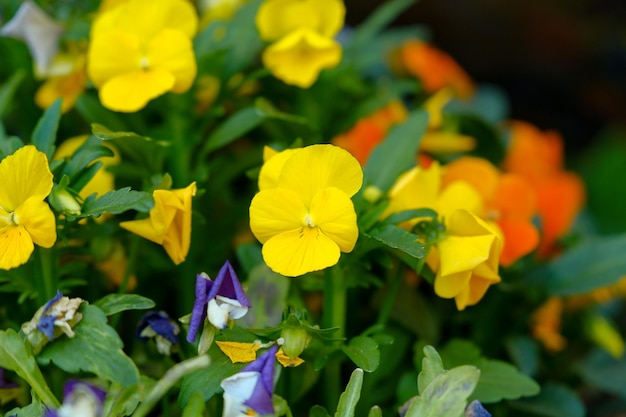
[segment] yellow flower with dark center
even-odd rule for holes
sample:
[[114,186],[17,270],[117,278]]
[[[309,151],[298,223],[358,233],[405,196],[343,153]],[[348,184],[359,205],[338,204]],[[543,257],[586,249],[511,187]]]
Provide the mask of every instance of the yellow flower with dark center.
[[[346,151],[333,145],[313,145],[295,151],[285,160],[278,154],[267,160],[259,179],[261,191],[252,199],[250,210],[250,226],[254,235],[263,245],[262,253],[266,264],[274,271],[286,276],[298,276],[334,265],[338,262],[341,252],[349,252],[354,248],[358,235],[355,210],[350,198],[361,188],[363,175],[358,161]],[[266,175],[274,177],[275,181],[264,179]]]
[[262,57],[264,65],[271,71],[273,75],[288,84],[306,88],[310,87],[317,79],[321,70],[334,67],[339,64],[342,54],[341,46],[333,38],[343,26],[345,14],[345,7],[342,1],[336,0],[267,0],[261,6],[256,17],[256,24],[262,39],[269,42],[273,42],[264,52]]
[[101,101],[106,108],[118,111],[129,112],[140,110],[151,100],[169,91],[180,93],[187,91],[193,83],[197,69],[191,39],[197,28],[198,19],[192,5],[184,0],[161,0],[157,2],[149,0],[130,0],[105,12],[94,22],[88,54],[88,76],[98,89]]
[[50,192],[53,186],[53,176],[49,168],[47,157],[33,146],[29,145],[21,148],[0,162],[0,180],[3,185],[0,189],[0,268],[5,269],[14,268],[27,262],[34,249],[34,244],[47,248],[52,247],[56,240],[56,224],[55,217],[49,206],[44,200]]
[[189,250],[191,233],[192,198],[196,192],[196,183],[194,182],[184,189],[164,190],[157,190],[153,191],[154,207],[150,210],[148,218],[119,223],[121,227],[153,242],[162,245],[174,263],[178,265],[184,261]]

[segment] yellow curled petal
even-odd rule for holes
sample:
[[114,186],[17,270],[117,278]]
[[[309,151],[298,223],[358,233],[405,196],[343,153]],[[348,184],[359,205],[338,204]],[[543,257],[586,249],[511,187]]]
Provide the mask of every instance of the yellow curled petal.
[[341,60],[342,52],[341,45],[331,38],[322,36],[315,32],[305,29],[298,29],[281,38],[264,50],[262,58],[264,66],[270,70],[275,77],[290,85],[306,88],[310,87],[318,78],[320,71],[337,66]]
[[196,63],[191,40],[181,31],[170,29],[164,29],[156,34],[149,42],[146,53],[150,68],[156,68],[168,71],[175,78],[175,82],[171,89],[174,93],[182,93],[188,90],[191,86],[196,75],[197,70]]
[[27,145],[17,150],[14,154],[3,159],[0,163],[0,178],[2,181],[2,187],[0,191],[0,206],[10,213],[32,196],[42,201],[51,191],[53,184],[53,176],[49,168],[48,161],[46,155],[38,150],[32,145]]
[[467,286],[471,277],[471,272],[469,270],[443,276],[439,272],[435,278],[434,287],[435,292],[439,297],[446,298],[452,298],[460,294]]
[[33,242],[38,245],[47,248],[52,247],[56,241],[56,220],[54,214],[46,202],[37,197],[31,197],[25,201],[22,205],[15,210],[14,215],[17,223],[25,229],[30,235]]
[[349,197],[342,191],[335,187],[327,188],[316,194],[311,203],[310,215],[315,225],[321,229],[323,234],[327,236],[337,244],[342,252],[351,252],[355,245],[359,234],[357,223],[357,219],[353,204]]
[[151,100],[163,94],[172,89],[175,83],[175,78],[169,71],[160,69],[152,69],[145,71],[141,70],[121,75],[114,78],[106,82],[99,91],[99,95],[103,106],[109,109],[122,112],[133,112],[142,109]]
[[169,208],[176,208],[175,214],[164,236],[163,243],[164,248],[176,266],[184,261],[189,251],[191,235],[192,198],[196,193],[196,183],[194,182],[185,188],[169,191],[177,200],[177,204],[170,204]]
[[271,238],[264,243],[262,252],[265,262],[273,271],[285,276],[296,277],[311,272],[321,270],[336,264],[340,256],[340,250],[338,245],[318,228],[313,228],[304,226],[297,230],[286,231]]
[[279,179],[280,186],[296,192],[303,202],[308,205],[319,191],[329,187],[335,187],[344,192],[349,197],[353,196],[361,187],[363,179],[363,174],[360,164],[349,152],[337,146],[326,144],[306,146],[292,155],[284,164]]
[[275,188],[260,191],[252,200],[249,211],[250,217],[250,227],[252,232],[259,241],[263,243],[274,236],[287,231],[297,230],[304,226],[304,220],[307,213],[307,208],[299,197],[295,192],[281,188]]
[[22,226],[8,226],[0,229],[0,269],[11,269],[21,265],[27,262],[34,249],[34,245],[30,235]]

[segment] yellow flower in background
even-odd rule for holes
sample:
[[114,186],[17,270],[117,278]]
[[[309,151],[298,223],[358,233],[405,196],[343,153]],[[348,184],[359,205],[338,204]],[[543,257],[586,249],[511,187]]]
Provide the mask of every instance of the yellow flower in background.
[[266,264],[274,271],[286,276],[298,276],[334,265],[338,262],[341,252],[351,252],[358,237],[358,230],[354,208],[350,199],[362,186],[363,174],[358,161],[346,151],[333,145],[313,145],[292,152],[290,157],[283,161],[279,159],[280,154],[275,155],[266,162],[272,172],[272,161],[279,161],[279,169],[275,186],[268,184],[253,198],[250,207],[250,226],[254,235],[263,245],[262,253]]
[[30,144],[19,149],[12,155],[8,156],[0,162],[0,180],[3,185],[0,189],[0,268],[5,269],[14,268],[27,262],[34,249],[34,244],[47,248],[52,247],[56,240],[56,218],[45,200],[53,186],[53,176],[49,168],[47,157]]
[[200,27],[204,27],[212,22],[220,20],[230,20],[243,5],[250,0],[199,0],[198,5],[201,16]]
[[264,52],[262,57],[264,65],[271,71],[273,75],[288,84],[306,88],[310,87],[317,79],[321,70],[334,67],[339,64],[342,54],[341,46],[332,38],[340,31],[343,26],[345,14],[345,5],[339,0],[266,0],[260,7],[256,17],[256,24],[261,38],[266,41],[273,42]]
[[555,297],[551,297],[533,313],[532,320],[532,333],[533,337],[542,343],[545,349],[553,353],[563,350],[567,344],[567,340],[561,335],[561,318],[564,306],[561,298]]
[[130,221],[121,222],[120,226],[125,229],[140,236],[158,244],[162,245],[174,263],[178,265],[184,261],[189,250],[191,233],[192,198],[196,192],[196,183],[194,182],[184,189],[164,190],[157,190],[153,191],[154,207],[150,210],[148,218]]
[[[107,168],[118,164],[121,160],[117,150],[103,141],[102,144],[112,150],[114,155],[111,157],[102,157],[93,161],[92,163],[101,162],[102,166],[92,178],[82,189],[79,194],[84,199],[94,193],[99,197],[115,189],[115,179],[113,174],[107,170]],[[58,146],[52,160],[56,160],[71,156],[89,137],[85,135],[68,139],[64,141]]]
[[45,109],[49,107],[57,98],[62,98],[61,112],[64,113],[71,109],[80,95],[82,94],[86,87],[87,79],[85,64],[86,59],[84,54],[73,55],[63,54],[59,54],[53,61],[48,72],[49,76],[43,84],[38,89],[35,96],[35,102],[40,108]]
[[197,30],[198,19],[193,6],[185,0],[161,0],[157,2],[149,0],[130,0],[105,11],[93,24],[91,32],[91,41],[89,46],[87,71],[90,79],[99,90],[100,100],[105,107],[116,111],[133,112],[141,109],[151,100],[169,91],[176,93],[183,93],[191,87],[197,70],[191,39]]
[[434,253],[429,253],[428,265],[437,271],[434,284],[435,293],[442,298],[454,298],[458,310],[463,310],[468,306],[477,304],[485,294],[489,286],[501,281],[498,271],[499,260],[502,247],[502,239],[498,230],[467,210],[457,210],[446,220],[446,237],[437,243]]

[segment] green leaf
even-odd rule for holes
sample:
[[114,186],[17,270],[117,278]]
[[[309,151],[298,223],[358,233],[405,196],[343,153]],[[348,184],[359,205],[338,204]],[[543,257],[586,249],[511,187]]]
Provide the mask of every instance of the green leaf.
[[563,385],[549,383],[542,386],[540,394],[532,398],[522,400],[514,401],[510,403],[514,408],[524,411],[548,417],[560,417],[564,416],[573,417],[584,417],[586,413],[585,406],[575,392],[571,389]]
[[152,196],[146,192],[131,190],[129,186],[120,189],[108,192],[102,196],[97,198],[94,193],[86,199],[84,203],[82,213],[80,217],[92,216],[97,217],[105,213],[118,214],[128,210],[134,209],[140,212],[148,212],[153,206],[154,202]]
[[404,123],[394,126],[383,142],[376,146],[369,157],[364,168],[365,185],[373,185],[386,192],[390,189],[400,174],[414,166],[419,145],[428,125],[428,114],[422,110],[417,110],[412,112]]
[[351,43],[349,44],[348,49],[365,47],[387,26],[392,23],[394,19],[415,2],[415,0],[394,0],[385,2],[372,13],[369,18],[359,25],[355,32]]
[[113,156],[112,150],[104,146],[103,147],[101,140],[91,135],[76,151],[67,162],[63,168],[62,174],[67,176],[74,180],[81,174],[81,171],[85,169],[97,159],[101,157],[108,157]]
[[204,412],[205,406],[205,402],[203,396],[199,392],[195,392],[189,399],[189,400],[184,408],[182,413],[182,417],[202,417]]
[[461,416],[466,407],[467,403],[467,399],[475,388],[480,376],[480,371],[474,366],[465,365],[451,369],[440,374],[431,381],[422,394],[412,402],[407,411],[405,417],[444,417]]
[[37,123],[31,137],[31,143],[39,150],[45,153],[48,159],[51,160],[55,150],[55,146],[56,136],[61,115],[61,108],[62,100],[59,98],[47,109]]
[[532,377],[537,373],[540,359],[539,358],[540,349],[536,340],[526,336],[518,336],[506,340],[506,347],[509,354],[515,364],[520,370],[523,373]]
[[151,299],[135,294],[109,294],[93,303],[93,304],[102,310],[105,315],[109,316],[127,310],[139,310],[152,308],[156,305]]
[[352,373],[349,381],[344,392],[340,396],[335,417],[354,417],[355,413],[355,409],[360,398],[362,383],[363,385],[363,376],[364,374],[362,369],[357,368]]
[[595,349],[585,357],[577,367],[578,371],[587,384],[608,392],[616,394],[626,398],[626,356],[618,360],[611,356],[604,349]]
[[350,340],[349,344],[341,347],[343,351],[357,366],[367,372],[373,372],[378,368],[380,361],[380,353],[377,342],[372,338],[365,336],[356,336]]
[[533,281],[543,283],[549,293],[553,295],[564,296],[585,293],[597,288],[613,284],[626,274],[626,257],[622,255],[626,252],[626,235],[590,239],[563,254],[532,277]]
[[60,404],[48,386],[38,366],[32,351],[30,344],[26,343],[12,328],[4,331],[0,331],[0,367],[16,372],[18,376],[25,380],[34,392],[43,402],[48,408],[57,408]]
[[20,408],[15,408],[7,412],[4,416],[7,417],[40,417],[45,414],[46,408],[43,403],[36,398],[33,398],[33,401],[27,406]]
[[79,114],[83,117],[84,120],[91,121],[96,121],[115,130],[125,130],[125,122],[119,114],[104,108],[97,97],[89,94],[81,94],[75,104],[75,108]]
[[420,218],[427,217],[433,219],[437,219],[438,214],[435,210],[428,208],[422,208],[420,209],[415,209],[407,210],[392,214],[385,219],[385,223],[396,224],[415,219]]
[[431,346],[425,346],[423,350],[424,354],[424,358],[422,360],[422,368],[417,380],[419,393],[423,394],[427,388],[435,378],[444,373],[444,370],[442,360],[435,348]]
[[97,307],[84,302],[79,309],[83,316],[82,320],[75,327],[75,334],[74,338],[62,337],[47,345],[38,356],[39,362],[46,365],[52,362],[60,368],[69,373],[90,372],[105,380],[115,382],[125,387],[137,383],[139,379],[139,373],[134,363],[122,350],[123,343],[115,330],[107,324],[105,314]]
[[368,414],[368,417],[383,417],[382,410],[379,406],[372,406]]
[[233,375],[247,365],[241,363],[233,364],[221,351],[216,344],[213,343],[208,353],[211,359],[211,366],[198,370],[186,375],[181,382],[180,392],[178,400],[179,407],[184,408],[192,396],[198,391],[206,402],[216,394],[222,391],[220,384],[222,380]]
[[110,389],[109,390],[109,398],[114,398],[108,413],[102,413],[105,415],[118,417],[129,416],[135,411],[140,402],[144,400],[149,392],[151,391],[156,381],[149,377],[142,375],[141,374],[139,383],[125,387],[120,390],[119,389],[119,385],[114,384],[119,390]]
[[368,231],[368,235],[380,242],[392,248],[397,249],[417,259],[422,259],[425,255],[425,246],[419,241],[420,237],[417,235],[409,232],[394,225],[386,224]]
[[493,403],[498,402],[504,399],[515,399],[526,396],[533,396],[538,394],[540,390],[540,386],[531,378],[521,373],[511,364],[497,360],[483,360],[479,365],[481,373],[479,382],[472,396],[472,399],[477,399],[483,403]]
[[22,81],[26,74],[26,70],[20,69],[13,74],[0,88],[0,119],[4,118],[8,111],[16,91],[19,85]]
[[309,417],[330,417],[330,415],[326,409],[322,406],[318,405],[313,405],[315,406],[312,406],[309,412]]

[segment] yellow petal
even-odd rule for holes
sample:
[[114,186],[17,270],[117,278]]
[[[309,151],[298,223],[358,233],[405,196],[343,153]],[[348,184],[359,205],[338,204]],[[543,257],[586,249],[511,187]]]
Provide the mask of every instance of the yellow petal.
[[310,272],[321,270],[336,264],[340,256],[340,249],[335,242],[323,234],[319,228],[302,227],[298,230],[287,231],[271,238],[263,245],[262,252],[265,262],[273,271],[286,276],[295,277]]
[[14,215],[16,222],[28,232],[33,242],[38,245],[47,248],[52,247],[56,241],[56,223],[55,216],[46,202],[37,197],[31,197],[15,210]]
[[29,233],[21,226],[8,226],[0,229],[0,269],[11,269],[21,265],[27,262],[34,249],[34,245]]
[[0,164],[0,178],[2,182],[2,188],[0,188],[0,206],[9,212],[13,211],[31,197],[35,197],[41,201],[50,193],[53,183],[53,176],[49,168],[48,161],[46,155],[38,150],[32,145],[28,145],[19,149],[13,154],[4,158]]
[[436,208],[439,214],[445,220],[455,212],[459,210],[466,210],[475,213],[482,213],[483,209],[483,201],[481,196],[478,191],[467,182],[463,181],[455,181],[443,189],[438,198]]
[[440,154],[466,152],[473,150],[476,146],[476,140],[472,137],[454,132],[440,131],[433,131],[429,132],[426,132],[420,141],[419,150],[425,152],[432,154]]
[[351,252],[355,245],[359,234],[356,215],[353,204],[349,197],[342,191],[335,187],[327,188],[316,194],[312,201],[310,212],[311,217],[316,226],[322,230],[323,234],[327,236],[337,244],[342,252]]
[[260,191],[252,200],[249,211],[250,215],[250,227],[252,232],[261,243],[265,243],[269,239],[274,236],[287,231],[298,230],[305,225],[304,220],[307,214],[307,210],[303,202],[295,192],[281,188],[273,188]]
[[299,357],[292,358],[286,355],[281,347],[276,354],[276,358],[279,363],[284,367],[296,367],[304,363],[304,360]]
[[185,0],[161,0],[157,2],[150,0],[130,0],[101,14],[92,26],[91,33],[92,37],[110,30],[116,28],[133,33],[145,42],[152,38],[156,33],[165,28],[180,30],[190,39],[197,31],[198,17],[191,3]]
[[489,257],[491,247],[496,237],[492,235],[484,235],[482,236],[461,236],[448,236],[437,244],[440,255],[440,267],[441,275],[445,276],[465,271],[470,271],[477,267],[480,263],[485,262]]
[[248,343],[220,341],[216,341],[216,343],[222,352],[230,359],[232,363],[244,363],[254,361],[256,358],[256,351],[260,348],[260,344],[256,343]]
[[402,174],[398,179],[389,192],[390,204],[382,217],[387,217],[389,214],[411,209],[424,208],[431,208],[436,209],[437,197],[439,193],[442,173],[439,164],[435,160],[429,168],[416,167]]
[[173,262],[177,265],[184,261],[188,253],[190,245],[191,233],[192,199],[196,192],[196,183],[194,182],[187,187],[170,191],[181,205],[169,205],[177,208],[175,215],[167,230],[163,240],[163,246]]
[[196,75],[197,68],[191,40],[181,31],[170,29],[164,29],[155,35],[149,42],[146,55],[149,63],[150,68],[156,68],[165,70],[175,77],[175,83],[171,89],[174,93],[182,93],[188,90],[191,86]]
[[443,117],[442,113],[443,109],[454,97],[453,89],[445,87],[433,94],[424,104],[424,109],[428,112],[429,118],[429,127],[434,129],[440,127],[443,122]]
[[329,187],[335,187],[344,192],[351,198],[361,187],[363,179],[363,174],[360,164],[349,152],[337,146],[326,144],[319,144],[306,147],[301,149],[285,162],[279,178],[280,186],[296,192],[303,202],[308,205],[319,191]]
[[467,286],[471,277],[471,270],[469,270],[441,276],[439,272],[435,278],[434,287],[435,292],[439,297],[446,298],[453,298],[466,289]]
[[118,28],[113,30],[103,33],[93,37],[90,43],[88,52],[87,71],[89,78],[96,87],[100,88],[109,80],[121,75],[141,70],[141,62],[143,55],[141,48],[141,42],[137,35],[119,30]]
[[302,88],[308,88],[316,81],[321,70],[337,66],[341,60],[342,52],[341,45],[331,38],[324,37],[312,31],[304,29],[300,29],[285,36],[265,49],[262,57],[264,66],[270,70],[275,77],[290,85],[295,85]]
[[[278,187],[278,180],[285,162],[296,152],[300,150],[299,148],[297,149],[287,149],[280,152],[273,151],[273,155],[270,150],[264,152],[264,158],[265,162],[261,168],[258,181],[260,190]],[[266,147],[264,149],[270,149],[272,148]]]
[[123,112],[133,112],[142,109],[150,100],[159,96],[172,89],[176,81],[174,76],[170,72],[160,69],[153,69],[145,71],[140,70],[121,75],[111,79],[102,86],[99,93],[103,106],[112,110]]
[[302,28],[311,30],[329,38],[335,36],[343,26],[345,14],[345,5],[339,0],[267,0],[261,5],[256,16],[256,24],[262,39],[268,41],[274,41],[294,31]]

